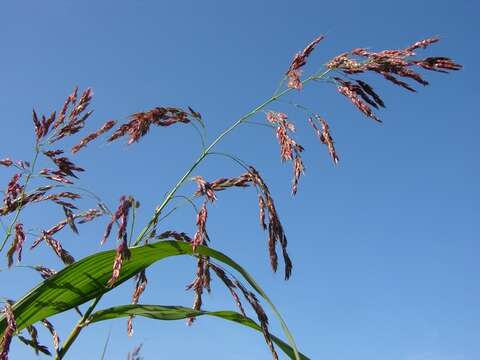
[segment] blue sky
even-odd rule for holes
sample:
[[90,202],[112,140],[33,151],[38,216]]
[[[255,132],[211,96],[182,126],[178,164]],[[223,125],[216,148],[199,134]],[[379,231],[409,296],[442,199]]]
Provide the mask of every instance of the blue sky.
[[[244,125],[218,146],[217,150],[232,153],[257,166],[268,181],[289,238],[289,249],[295,265],[292,279],[287,282],[269,270],[265,239],[257,224],[256,196],[252,190],[234,190],[220,194],[210,213],[208,226],[213,246],[237,259],[258,279],[284,315],[302,351],[313,359],[471,360],[480,358],[479,264],[479,155],[477,109],[479,96],[477,63],[478,5],[469,1],[382,2],[256,1],[229,2],[211,1],[28,1],[3,3],[0,13],[0,115],[3,120],[0,158],[30,159],[32,143],[31,107],[44,114],[58,108],[74,86],[93,87],[95,112],[89,124],[92,131],[110,118],[124,121],[129,114],[159,106],[191,106],[205,117],[209,139],[271,95],[294,54],[320,33],[328,35],[309,60],[308,74],[339,53],[361,46],[376,50],[405,47],[415,41],[437,34],[443,40],[426,51],[424,55],[449,55],[465,67],[460,73],[425,75],[432,84],[413,94],[374,78],[368,78],[387,103],[381,126],[364,117],[329,84],[315,84],[288,98],[322,114],[328,121],[342,162],[334,168],[324,147],[315,139],[304,115],[284,102],[273,104],[269,109],[287,112],[298,127],[297,139],[305,148],[306,173],[296,198],[289,196],[290,166],[280,164],[275,136],[269,128]],[[101,140],[80,153],[74,160],[88,170],[78,183],[100,194],[113,208],[122,194],[133,194],[142,204],[138,217],[138,228],[145,223],[154,207],[199,153],[199,139],[189,126],[155,129],[141,143],[128,147],[124,142],[108,145]],[[108,332],[112,332],[106,359],[122,359],[136,345],[142,343],[144,359],[264,359],[270,357],[261,335],[217,320],[202,319],[189,329],[184,322],[168,323],[137,319],[135,337],[127,338],[125,320],[87,328],[71,350],[70,359],[99,358]],[[192,294],[183,290],[195,272],[192,259],[174,259],[155,265],[149,273],[150,284],[142,299],[144,303],[191,305]],[[60,240],[79,258],[100,249],[99,242],[105,224],[105,219],[83,229],[79,237],[65,232]],[[40,280],[25,267],[0,272],[1,296],[19,298]],[[212,157],[194,173],[210,179],[239,175],[242,170],[226,159]],[[164,223],[165,229],[195,232],[195,214],[187,206]],[[235,308],[225,289],[216,281],[213,294],[204,298],[206,310]],[[32,227],[53,225],[62,216],[58,209],[27,213],[24,222]],[[60,269],[60,264],[44,249],[24,255],[24,264],[44,263]],[[128,303],[133,285],[129,284],[103,300],[100,307]],[[64,338],[76,319],[73,314],[52,319]],[[12,359],[27,359],[36,357],[29,349],[13,345]],[[11,173],[1,170],[0,179],[5,185]],[[280,329],[272,317],[272,332],[280,336]],[[182,193],[188,195],[194,189],[190,184]]]

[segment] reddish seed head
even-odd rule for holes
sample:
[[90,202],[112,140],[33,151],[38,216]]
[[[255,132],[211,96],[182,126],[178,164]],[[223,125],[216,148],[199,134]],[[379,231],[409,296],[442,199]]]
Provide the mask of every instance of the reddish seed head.
[[53,339],[53,343],[55,352],[57,352],[59,348],[60,340],[60,339],[53,325],[49,320],[43,318],[42,323],[50,333]]
[[40,273],[40,274],[43,279],[47,279],[56,274],[58,272],[52,269],[41,266],[33,266],[34,270],[35,270]]
[[0,360],[8,360],[8,355],[12,338],[16,331],[17,330],[17,326],[13,310],[9,302],[7,301],[3,310],[4,315],[6,319],[7,325],[2,337],[0,341],[1,352],[0,353]]
[[295,55],[289,68],[286,74],[289,79],[288,86],[289,88],[302,89],[302,84],[300,79],[301,73],[300,68],[306,64],[306,60],[319,42],[323,40],[324,36],[320,36],[315,39],[309,44],[307,46],[304,50],[300,52]]
[[[363,101],[358,97],[361,96],[358,90],[358,88],[352,87],[350,82],[347,82],[342,80],[337,88],[339,92],[350,100],[363,114],[372,119],[378,122],[382,122],[373,112],[371,108]],[[337,81],[342,79],[337,78]]]
[[204,178],[200,176],[197,176],[193,178],[194,180],[197,184],[197,190],[195,194],[196,195],[201,195],[205,196],[207,200],[213,203],[217,198],[216,197],[215,192],[212,188],[210,183],[207,182]]
[[7,158],[4,159],[1,159],[0,161],[0,165],[2,165],[6,167],[12,166],[13,162],[11,159]]
[[155,237],[158,239],[165,239],[172,238],[178,241],[191,242],[192,242],[192,239],[187,234],[183,232],[170,231],[166,231]]
[[8,267],[11,267],[13,264],[13,256],[16,252],[17,254],[17,259],[20,263],[22,259],[22,255],[23,245],[25,241],[25,234],[23,228],[23,224],[19,223],[15,225],[15,237],[10,248],[7,253],[8,263]]
[[292,194],[295,195],[297,191],[299,179],[304,172],[305,168],[301,156],[304,149],[301,145],[297,144],[291,137],[290,133],[294,133],[295,129],[294,124],[288,121],[288,116],[283,113],[269,111],[266,116],[269,122],[277,126],[276,131],[276,136],[280,146],[280,156],[282,161],[292,161],[294,176],[293,174],[292,187]]
[[123,262],[125,259],[129,259],[131,255],[130,251],[126,242],[120,242],[118,246],[117,247],[113,265],[113,268],[112,275],[107,284],[108,287],[112,287],[116,282],[120,276],[120,274]]
[[76,261],[75,260],[71,254],[61,246],[60,242],[52,238],[48,233],[44,231],[43,234],[44,239],[46,242],[52,249],[55,253],[61,260],[64,264],[68,265],[73,263]]
[[273,360],[278,360],[278,355],[273,344],[270,333],[268,327],[268,318],[263,308],[256,297],[255,294],[245,288],[239,281],[235,280],[235,284],[240,290],[255,312],[260,323],[261,328],[264,335],[265,340],[272,354]]
[[[164,107],[157,107],[149,111],[132,114],[129,122],[120,126],[108,139],[109,142],[113,141],[128,134],[129,136],[128,144],[138,142],[140,138],[147,134],[151,125],[162,126],[170,126],[176,123],[189,123],[191,120],[188,113],[178,108]],[[199,113],[192,114],[195,118]]]
[[197,246],[203,245],[208,237],[206,230],[206,223],[208,215],[206,204],[206,202],[204,202],[199,212],[198,212],[196,220],[197,230],[195,234],[193,239],[192,244],[193,251],[195,251]]
[[263,200],[259,200],[261,224],[263,228],[262,217],[265,217],[265,209],[268,217],[268,223],[265,224],[268,230],[268,246],[271,265],[273,270],[276,271],[278,262],[276,250],[276,243],[279,242],[281,246],[285,265],[285,280],[290,277],[292,269],[292,264],[287,252],[287,239],[284,232],[283,227],[278,216],[274,202],[267,186],[256,169],[250,166],[249,169],[249,174],[252,181],[261,193]]
[[314,116],[320,123],[323,129],[320,131],[312,118],[307,119],[314,129],[318,138],[322,143],[326,145],[329,153],[335,165],[339,163],[339,158],[336,152],[333,139],[330,133],[329,126],[327,122],[322,118],[318,115]]
[[[201,310],[203,289],[207,289],[210,293],[210,276],[208,268],[208,259],[202,256],[198,256],[197,265],[196,271],[195,278],[186,288],[188,290],[193,289],[195,294],[194,299],[193,305],[193,309],[197,310]],[[187,325],[191,326],[196,318],[192,317],[187,320]]]
[[119,229],[117,237],[119,241],[126,241],[126,230],[128,218],[129,211],[131,207],[136,201],[131,197],[122,196],[120,199],[120,203],[116,211],[112,216],[111,220],[108,224],[103,237],[100,244],[104,244],[111,232],[112,227],[115,222],[119,220]]
[[[147,285],[148,281],[147,279],[145,270],[143,270],[138,274],[136,276],[136,284],[134,292],[132,296],[131,304],[137,304],[141,295],[144,291]],[[134,316],[132,315],[133,316],[129,316],[127,324],[127,332],[129,336],[133,336],[133,320]]]
[[73,152],[71,153],[76,153],[82,149],[83,148],[87,146],[87,144],[94,140],[103,134],[111,129],[116,123],[116,121],[112,120],[110,120],[103,124],[101,128],[95,132],[88,135],[82,139],[79,143],[72,147],[71,151]]
[[229,278],[224,270],[218,266],[210,262],[209,266],[214,272],[217,276],[224,284],[229,290],[236,304],[243,316],[246,316],[246,314],[242,304],[238,295],[235,290],[237,288],[231,279]]
[[406,48],[405,50],[409,51],[413,51],[419,48],[423,48],[424,49],[428,47],[430,45],[439,41],[440,39],[437,37],[431,37],[417,42]]

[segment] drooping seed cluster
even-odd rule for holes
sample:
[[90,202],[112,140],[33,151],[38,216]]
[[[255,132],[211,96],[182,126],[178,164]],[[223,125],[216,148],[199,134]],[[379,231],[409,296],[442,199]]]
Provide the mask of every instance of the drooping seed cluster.
[[[196,310],[201,310],[203,290],[205,289],[210,293],[211,289],[210,285],[211,279],[209,268],[210,261],[208,257],[202,256],[198,256],[196,272],[194,280],[186,286],[186,290],[194,289],[193,290],[195,294],[192,308]],[[192,325],[195,319],[194,317],[190,317],[187,321],[187,325]]]
[[7,158],[3,159],[0,159],[0,165],[2,165],[6,167],[9,167],[13,165],[13,161],[11,159]]
[[22,259],[22,255],[23,245],[25,241],[25,234],[23,228],[23,224],[19,223],[18,222],[15,226],[15,236],[10,248],[7,252],[8,266],[10,268],[13,264],[13,257],[15,253],[17,253],[17,257],[19,263]]
[[[30,339],[25,337],[21,335],[17,335],[18,339],[23,343],[28,346],[33,348],[36,354],[42,353],[50,357],[52,354],[47,346],[40,344],[38,335],[38,331],[34,325],[30,325],[25,328],[30,336]],[[58,354],[60,339],[52,323],[48,319],[44,319],[40,321],[44,327],[45,327],[52,337],[53,342],[54,354]]]
[[43,239],[46,243],[62,261],[65,265],[73,264],[72,263],[76,261],[75,260],[73,256],[66,250],[64,249],[59,241],[55,239],[45,231],[42,232],[42,237]]
[[7,326],[0,341],[0,347],[1,351],[0,354],[0,360],[8,360],[8,355],[11,342],[13,336],[16,331],[17,327],[15,317],[13,313],[12,307],[9,301],[7,301],[4,307],[3,312],[7,322]]
[[57,271],[43,266],[38,265],[33,267],[40,275],[45,280],[49,278],[57,273]]
[[[65,206],[63,211],[68,214],[66,218],[56,224],[47,230],[43,230],[41,235],[31,245],[30,249],[34,249],[41,243],[44,241],[53,249],[55,254],[66,264],[72,263],[74,259],[69,252],[65,250],[58,240],[54,240],[53,236],[60,231],[67,225],[69,225],[71,229],[75,228],[78,233],[75,221],[79,224],[85,224],[100,216],[104,215],[103,211],[99,209],[92,209],[76,214],[71,213]],[[48,269],[40,266],[36,271],[43,272],[39,269]]]
[[141,112],[130,115],[130,121],[120,126],[108,139],[109,142],[116,140],[121,137],[125,136],[129,136],[128,144],[138,142],[140,138],[147,134],[152,125],[166,127],[178,123],[190,123],[194,119],[201,119],[201,115],[190,108],[188,113],[178,108],[168,107],[157,107],[146,112]]
[[[249,171],[235,178],[221,178],[209,183],[201,177],[195,177],[194,179],[197,183],[197,188],[196,195],[200,195],[213,202],[216,198],[215,191],[220,191],[232,187],[242,187],[255,186],[259,192],[259,196],[258,200],[260,225],[264,230],[268,230],[268,247],[272,269],[276,272],[278,265],[278,257],[276,251],[276,246],[278,242],[281,246],[285,264],[285,278],[287,279],[291,276],[292,263],[287,251],[287,239],[277,213],[273,198],[270,193],[268,187],[257,170],[253,167],[249,167]],[[194,247],[204,243],[202,234],[206,234],[205,225],[207,215],[205,201],[201,209],[197,215],[197,230],[192,245]]]
[[274,359],[278,359],[278,356],[275,350],[268,327],[269,327],[268,318],[263,308],[254,293],[250,291],[236,278],[231,279],[227,274],[225,270],[218,265],[212,262],[209,263],[209,268],[213,270],[214,274],[218,277],[227,288],[231,294],[233,299],[241,314],[246,317],[247,316],[239,296],[236,290],[239,290],[255,312],[260,323],[263,334]]
[[318,115],[315,115],[315,119],[321,123],[322,129],[320,130],[315,123],[314,119],[310,118],[308,120],[315,132],[320,141],[327,146],[328,151],[331,157],[334,164],[338,164],[339,158],[336,152],[333,139],[330,133],[328,123],[322,118]]
[[[430,45],[439,41],[438,37],[431,37],[417,42],[404,49],[386,50],[378,52],[371,52],[364,48],[358,48],[351,51],[343,53],[333,58],[327,65],[329,69],[336,70],[348,75],[355,75],[370,72],[378,74],[388,81],[394,84],[413,92],[417,91],[411,85],[398,78],[410,79],[424,86],[430,84],[416,71],[412,69],[418,67],[426,70],[446,73],[453,70],[459,70],[463,67],[456,63],[451,59],[446,57],[429,57],[422,59],[411,58],[416,55],[415,50],[422,48],[425,49]],[[370,106],[376,107],[384,107],[384,103],[380,98],[373,90],[371,86],[365,82],[360,80],[355,80],[356,84],[350,81],[338,77],[334,77],[340,93],[351,100],[352,103],[365,115],[377,121],[381,121],[373,112]]]
[[143,360],[143,359],[140,354],[142,347],[141,343],[140,345],[136,346],[132,351],[133,352],[129,352],[127,356],[127,360]]
[[41,322],[50,333],[52,337],[54,349],[55,353],[57,353],[59,349],[60,340],[59,336],[52,323],[47,319],[43,319]]
[[365,92],[360,85],[353,84],[352,82],[343,80],[343,79],[336,77],[333,78],[339,83],[338,89],[339,92],[350,100],[363,114],[372,119],[378,122],[382,122],[375,114],[372,110],[367,104],[367,103],[377,108],[378,106]]
[[278,360],[278,355],[273,344],[268,328],[268,318],[263,308],[257,298],[255,294],[244,287],[237,279],[234,283],[240,290],[246,299],[254,310],[260,323],[265,340],[272,354],[273,359]]
[[291,133],[295,132],[295,128],[294,124],[288,121],[288,116],[284,113],[275,112],[269,111],[266,116],[268,121],[276,126],[276,136],[280,146],[280,156],[282,161],[292,161],[294,176],[293,174],[292,187],[292,194],[296,195],[298,188],[299,177],[304,173],[305,169],[301,154],[304,150],[302,146],[294,141],[291,137]]
[[243,316],[246,316],[246,314],[243,306],[241,302],[240,298],[235,290],[237,287],[234,283],[227,275],[225,271],[214,263],[210,263],[209,265],[210,269],[212,269],[217,276],[224,284],[227,287],[231,294],[234,300],[236,305],[240,311]]
[[87,146],[87,144],[96,139],[103,134],[107,132],[115,126],[116,122],[115,120],[110,120],[103,124],[102,127],[95,132],[91,133],[82,139],[81,140],[78,144],[74,145],[71,149],[72,153],[76,153],[82,149],[83,148]]
[[194,252],[197,246],[204,245],[208,239],[208,234],[206,230],[206,223],[208,216],[208,212],[207,208],[206,203],[203,203],[197,215],[196,220],[197,230],[193,237],[192,246]]
[[[131,304],[138,304],[140,297],[145,290],[146,286],[147,286],[148,280],[146,276],[146,270],[144,269],[139,273],[135,276],[136,282],[135,288],[133,293],[132,295]],[[127,332],[129,336],[133,336],[133,323],[134,315],[130,315],[128,318],[127,325]]]
[[190,242],[192,242],[192,238],[185,233],[186,232],[180,232],[168,230],[156,236],[156,238],[160,240],[165,239],[172,238],[177,241]]
[[127,241],[127,227],[129,211],[133,207],[138,207],[138,204],[133,197],[122,196],[120,199],[120,203],[116,211],[112,216],[111,220],[108,224],[100,244],[104,244],[108,238],[111,232],[113,224],[117,221],[119,229],[117,236],[118,244],[113,265],[113,269],[112,276],[108,282],[108,286],[112,287],[119,277],[123,261],[130,258],[130,252]]

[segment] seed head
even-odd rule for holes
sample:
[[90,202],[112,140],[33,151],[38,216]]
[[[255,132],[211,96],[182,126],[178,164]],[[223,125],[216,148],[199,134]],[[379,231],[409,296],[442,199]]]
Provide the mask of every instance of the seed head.
[[301,69],[307,63],[307,59],[318,43],[323,40],[324,36],[320,36],[315,39],[309,44],[307,46],[304,50],[300,52],[295,55],[289,68],[286,74],[289,79],[288,86],[290,88],[298,89],[299,90],[303,88],[302,83],[300,79],[301,73],[300,67]]

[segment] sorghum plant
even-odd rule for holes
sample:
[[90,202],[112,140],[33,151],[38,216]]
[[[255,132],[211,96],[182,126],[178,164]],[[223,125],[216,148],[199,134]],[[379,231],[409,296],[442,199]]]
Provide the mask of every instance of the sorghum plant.
[[[0,360],[7,360],[11,342],[16,338],[36,352],[51,355],[56,359],[64,358],[80,333],[92,323],[126,316],[128,334],[132,336],[134,316],[142,316],[157,319],[185,319],[191,325],[197,317],[205,315],[220,317],[257,330],[262,333],[274,359],[278,359],[277,347],[293,359],[308,358],[297,350],[294,340],[281,316],[262,289],[246,271],[229,257],[213,249],[215,235],[208,232],[209,207],[222,198],[222,192],[238,188],[250,188],[256,192],[260,228],[265,231],[271,268],[275,272],[281,262],[286,281],[292,274],[293,264],[288,252],[288,241],[273,196],[264,177],[257,168],[231,154],[224,154],[241,166],[241,173],[215,179],[195,173],[197,168],[213,151],[216,145],[228,135],[254,117],[258,117],[274,132],[278,141],[281,161],[291,163],[293,170],[291,191],[294,196],[298,192],[300,176],[306,171],[302,156],[304,149],[294,137],[296,126],[311,126],[336,166],[340,160],[328,122],[320,113],[309,111],[302,124],[295,124],[287,114],[274,109],[276,101],[315,82],[334,88],[365,116],[377,122],[382,122],[375,111],[385,107],[385,103],[371,84],[361,77],[366,73],[373,73],[409,91],[416,91],[411,82],[428,85],[421,71],[447,72],[461,69],[461,65],[444,56],[417,57],[417,53],[437,42],[439,38],[429,38],[415,43],[405,48],[375,52],[361,48],[340,54],[326,63],[321,71],[303,78],[303,71],[310,54],[325,39],[321,35],[295,55],[275,93],[234,122],[208,145],[204,146],[199,156],[166,194],[138,234],[129,231],[129,223],[134,221],[139,202],[131,195],[122,195],[118,204],[111,209],[99,197],[91,209],[79,209],[78,201],[86,191],[75,186],[76,179],[85,171],[72,157],[99,137],[106,136],[107,143],[125,139],[132,146],[157,127],[179,126],[186,124],[203,127],[209,122],[200,113],[189,107],[185,109],[163,106],[130,115],[125,123],[118,125],[116,120],[107,121],[67,150],[64,140],[81,133],[91,120],[92,89],[81,91],[77,88],[68,96],[58,112],[40,116],[34,109],[32,115],[35,138],[33,161],[5,158],[0,160],[0,166],[11,172],[4,193],[0,213],[4,230],[0,243],[0,251],[5,252],[7,268],[21,264],[23,251],[47,246],[64,265],[63,269],[55,270],[39,265],[31,267],[45,280],[19,300],[4,300],[3,313],[0,319]],[[140,304],[141,296],[148,286],[148,278],[156,275],[147,271],[150,265],[165,258],[179,255],[192,256],[197,263],[193,281],[186,286],[193,294],[193,307],[150,305]],[[104,233],[97,238],[105,247],[113,231],[116,235],[116,248],[78,260],[65,248],[62,239],[65,230],[79,233],[83,224],[106,217],[107,223]],[[197,187],[195,192],[183,198],[197,209],[195,234],[188,234],[180,229],[165,229],[160,220],[177,209],[171,202],[187,181],[193,181]],[[216,277],[231,295],[239,311],[204,311],[204,291],[210,292],[212,276]],[[49,204],[60,207],[62,219],[54,224],[42,224],[42,229],[36,232],[22,218],[25,207]],[[135,280],[135,289],[129,304],[101,310],[96,309],[102,296],[129,279]],[[69,334],[60,337],[48,317],[68,310],[78,311],[80,319]],[[266,302],[282,325],[287,342],[270,334],[268,316],[260,300]],[[52,337],[53,346],[48,348],[38,336],[37,326],[45,326]],[[83,314],[78,307],[91,300],[90,306]],[[130,358],[138,358],[139,348],[130,353]],[[248,316],[249,311],[253,313],[256,320]]]

